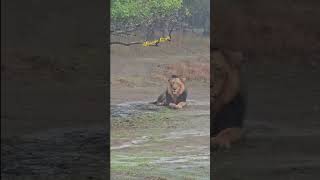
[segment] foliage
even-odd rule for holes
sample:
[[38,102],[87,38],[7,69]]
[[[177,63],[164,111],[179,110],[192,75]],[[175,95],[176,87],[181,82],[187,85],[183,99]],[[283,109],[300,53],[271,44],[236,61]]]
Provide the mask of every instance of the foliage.
[[210,29],[210,0],[184,0],[183,5],[185,7],[189,9],[189,10],[192,14],[187,20],[189,25],[195,28],[203,28],[207,31],[211,30]]
[[145,35],[147,40],[154,39],[153,34],[155,30],[161,31],[164,35],[161,37],[169,36],[176,25],[181,22],[184,17],[191,14],[188,10],[183,7],[183,0],[122,0],[112,0],[111,5],[111,31],[112,35],[132,35],[132,31],[133,32],[141,31]]
[[139,20],[150,19],[148,18],[155,16],[153,15],[158,15],[163,16],[168,15],[182,8],[182,4],[183,0],[129,0],[112,0],[111,5],[112,6],[111,11],[111,16],[113,21],[134,20]]
[[[160,41],[160,38],[171,37],[171,32],[179,29],[183,29],[191,24],[203,27],[207,29],[209,28],[208,23],[210,11],[210,0],[134,0],[111,0],[111,35],[121,36],[136,35],[136,33],[140,33],[151,43],[147,44],[145,42],[143,46],[157,45]],[[134,44],[143,44],[140,42],[122,43],[124,42],[115,42],[111,44],[133,45]],[[158,36],[160,32],[162,35]],[[157,31],[158,35],[155,35]]]

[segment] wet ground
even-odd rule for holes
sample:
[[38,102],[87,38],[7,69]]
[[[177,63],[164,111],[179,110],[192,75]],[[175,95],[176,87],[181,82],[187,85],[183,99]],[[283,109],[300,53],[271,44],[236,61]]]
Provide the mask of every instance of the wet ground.
[[[95,52],[90,52],[90,56],[86,53],[74,53],[76,57],[67,60],[56,57],[62,65],[71,63],[71,59],[81,65],[75,71],[51,72],[44,68],[30,71],[30,67],[42,62],[20,62],[19,56],[11,65],[6,67],[12,80],[6,83],[6,88],[1,89],[2,95],[8,97],[6,105],[10,111],[9,116],[2,116],[1,125],[5,125],[6,137],[1,139],[1,159],[2,157],[1,171],[3,179],[106,179],[109,162],[107,158],[108,140],[108,133],[104,126],[108,121],[101,122],[101,111],[103,114],[104,92],[100,91],[104,86],[102,75],[98,73],[102,71],[101,63],[83,67],[90,60],[95,58]],[[146,104],[152,101],[166,88],[166,80],[152,79],[151,74],[155,67],[161,64],[168,64],[190,60],[208,59],[208,52],[209,42],[192,38],[191,48],[177,48],[175,43],[164,48],[124,47],[119,48],[116,54],[112,48],[111,69],[111,109],[112,113],[111,146],[111,173],[113,179],[209,179],[209,82],[188,82],[187,86],[189,91],[189,106],[182,110],[173,110]],[[95,107],[101,102],[101,109]],[[51,83],[57,74],[58,79]],[[101,98],[97,98],[97,94],[101,94]],[[49,106],[43,108],[43,103]],[[26,66],[20,68],[21,63]],[[80,127],[73,127],[76,123]],[[65,113],[67,117],[60,115]]]
[[[160,52],[153,52],[143,57],[130,56],[132,51],[127,49],[129,56],[112,58],[113,67],[111,71],[112,84],[111,89],[112,121],[111,138],[111,173],[113,179],[209,179],[209,172],[213,173],[213,178],[219,180],[267,180],[271,179],[276,180],[290,179],[299,180],[318,180],[320,175],[320,143],[319,124],[320,110],[320,68],[319,64],[297,63],[282,63],[272,58],[269,63],[250,63],[244,73],[248,86],[248,110],[245,122],[246,138],[239,144],[233,146],[231,150],[225,152],[221,151],[211,154],[213,170],[209,171],[209,88],[207,84],[200,82],[188,82],[190,106],[180,110],[173,110],[146,104],[154,99],[164,90],[166,84],[159,81],[150,80],[149,76],[152,68],[158,64],[173,63],[187,59],[197,59],[199,54],[193,54],[188,51],[178,52],[182,55],[178,57],[176,49],[171,49],[171,54],[166,51],[159,57],[154,56]],[[77,97],[81,97],[86,94],[95,94],[85,88],[92,79],[80,78],[84,85],[79,87],[79,92],[73,92],[72,83],[63,84],[63,91],[53,94],[45,87],[25,88],[19,80],[16,86],[11,85],[7,95],[11,98],[12,108],[17,100],[28,103],[23,105],[23,109],[13,109],[12,115],[22,111],[23,116],[15,117],[0,117],[7,120],[7,132],[11,134],[10,139],[2,139],[1,156],[3,160],[1,166],[2,178],[19,179],[16,175],[32,179],[53,174],[60,174],[59,178],[72,179],[103,179],[104,173],[109,162],[105,149],[109,148],[106,141],[107,132],[103,131],[103,127],[73,128],[63,128],[75,121],[79,123],[83,123],[83,127],[93,124],[87,121],[98,110],[84,105],[93,99],[88,98],[82,105],[74,98],[62,106],[57,99],[67,97],[69,93],[79,93]],[[48,112],[39,112],[40,117],[28,116],[30,112],[34,112],[49,100],[51,106],[62,112],[67,112],[74,118],[68,118],[72,122],[65,122],[57,116],[44,116]],[[29,131],[45,128],[49,130],[42,133]],[[79,113],[79,107],[84,111],[88,112],[86,117]],[[21,94],[21,88],[25,94],[24,99],[16,94]],[[163,51],[158,48],[153,51]],[[201,56],[207,55],[202,51]],[[35,94],[40,95],[36,100]],[[55,117],[54,121],[48,118]]]
[[[210,157],[209,150],[209,102],[201,102],[189,100],[186,108],[179,111],[153,105],[146,102],[129,102],[111,106],[112,113],[111,117],[112,121],[111,152],[111,179],[150,179],[154,178],[171,179],[209,179],[209,161]],[[3,178],[17,178],[21,177],[40,178],[65,178],[104,179],[108,162],[106,149],[109,148],[107,141],[107,134],[104,128],[98,127],[90,127],[88,128],[58,128],[43,132],[38,132],[8,139],[2,139],[1,155],[6,161],[2,161],[1,170],[3,174]]]
[[150,178],[169,179],[209,179],[210,173],[210,155],[209,134],[210,130],[209,121],[209,102],[201,102],[189,100],[187,108],[180,110],[172,110],[166,107],[161,107],[150,104],[146,102],[135,102],[118,105],[112,107],[113,117],[112,115],[111,148],[111,179],[146,179]]
[[[204,59],[209,64],[209,44],[204,43],[200,46],[196,46],[192,47],[194,51],[182,49],[171,54],[170,46],[163,49],[140,49],[136,47],[138,50],[134,52],[128,48],[119,47],[119,49],[113,49],[111,59],[111,77],[112,81],[111,88],[111,122],[112,126],[111,131],[111,179],[116,180],[132,180],[136,179],[165,180],[180,180],[193,179],[206,180],[210,179],[210,143],[209,139],[210,129],[210,118],[209,81],[205,82],[195,81],[187,81],[188,95],[188,105],[184,108],[180,110],[175,110],[160,106],[157,106],[147,103],[155,100],[159,94],[165,90],[167,81],[154,78],[153,73],[157,72],[161,76],[166,75],[154,70],[164,64],[172,64],[186,61]],[[131,52],[131,56],[126,56],[127,51]],[[152,55],[147,51],[156,51]],[[134,55],[142,50],[142,54]],[[196,51],[194,48],[202,49]]]

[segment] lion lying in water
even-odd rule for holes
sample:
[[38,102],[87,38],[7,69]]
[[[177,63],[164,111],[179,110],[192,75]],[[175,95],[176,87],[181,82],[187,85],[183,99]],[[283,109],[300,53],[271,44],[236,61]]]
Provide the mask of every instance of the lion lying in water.
[[187,94],[188,96],[187,90],[185,86],[185,78],[182,78],[175,75],[172,75],[171,78],[168,79],[168,86],[165,92],[162,93],[155,102],[152,102],[152,104],[155,104],[161,106],[168,106],[174,109],[180,109],[184,107],[187,103],[186,104]]

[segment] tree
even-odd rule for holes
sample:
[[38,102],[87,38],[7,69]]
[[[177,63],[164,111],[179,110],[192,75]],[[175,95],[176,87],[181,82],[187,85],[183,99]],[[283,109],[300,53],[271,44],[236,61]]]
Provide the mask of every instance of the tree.
[[[145,41],[129,42],[111,42],[111,44],[119,44],[128,46],[136,44],[143,44],[147,46],[152,45],[157,46],[159,43],[171,40],[171,33],[183,24],[183,20],[190,15],[188,9],[184,8],[183,4],[183,0],[111,0],[111,36],[134,36],[139,32],[145,35]],[[154,38],[154,31],[162,31],[162,37],[153,41],[149,41]]]
[[189,16],[187,19],[188,24],[193,28],[201,28],[205,31],[203,32],[206,36],[207,35],[210,33],[210,0],[184,0],[183,5],[184,7],[188,8],[192,15],[193,16]]

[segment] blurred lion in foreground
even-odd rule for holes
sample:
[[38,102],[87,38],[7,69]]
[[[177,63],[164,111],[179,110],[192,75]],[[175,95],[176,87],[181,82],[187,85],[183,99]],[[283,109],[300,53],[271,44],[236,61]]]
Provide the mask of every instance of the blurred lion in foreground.
[[186,104],[187,94],[188,96],[187,90],[185,84],[186,79],[184,78],[179,77],[175,75],[172,75],[168,80],[168,86],[166,90],[166,91],[161,94],[160,95],[155,102],[150,102],[153,104],[155,104],[159,106],[168,106],[171,108],[176,109],[180,109],[184,107],[187,103]]
[[211,144],[214,149],[221,148],[230,148],[231,144],[232,144],[240,140],[242,136],[242,128],[246,107],[245,92],[243,87],[243,82],[241,82],[240,73],[241,66],[243,59],[242,53],[221,50],[219,49],[213,49],[211,52],[211,83],[210,87],[211,107]]

